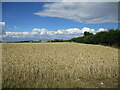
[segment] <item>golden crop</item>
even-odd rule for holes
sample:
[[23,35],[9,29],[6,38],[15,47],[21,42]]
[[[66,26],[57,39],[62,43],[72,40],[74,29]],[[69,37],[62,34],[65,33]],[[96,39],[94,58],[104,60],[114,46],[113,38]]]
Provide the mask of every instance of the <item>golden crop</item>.
[[2,51],[3,55],[2,60],[2,66],[3,78],[2,76],[3,81],[2,82],[3,88],[77,88],[75,87],[84,88],[116,88],[118,83],[118,49],[113,48],[105,46],[75,43],[4,43],[2,47]]

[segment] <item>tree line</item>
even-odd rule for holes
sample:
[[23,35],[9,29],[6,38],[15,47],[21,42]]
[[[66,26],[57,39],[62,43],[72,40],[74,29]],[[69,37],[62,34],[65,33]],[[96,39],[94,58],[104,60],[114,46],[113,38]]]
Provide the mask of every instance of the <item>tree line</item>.
[[111,46],[115,46],[120,47],[120,30],[118,29],[111,29],[107,31],[102,31],[95,34],[88,32],[84,32],[84,36],[76,38],[73,38],[68,41],[72,42],[82,43],[91,44],[98,44]]

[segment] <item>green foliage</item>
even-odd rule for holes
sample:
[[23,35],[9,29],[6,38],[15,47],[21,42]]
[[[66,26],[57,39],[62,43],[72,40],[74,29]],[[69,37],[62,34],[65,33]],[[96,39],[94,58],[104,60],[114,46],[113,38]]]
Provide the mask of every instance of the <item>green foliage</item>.
[[64,42],[64,40],[60,39],[56,39],[54,40],[50,40],[47,42]]
[[86,31],[84,32],[84,36],[87,36],[92,35],[94,34]]
[[48,42],[71,42],[71,40],[67,40],[59,39],[55,39],[53,40],[48,40]]
[[[16,43],[40,43],[41,41],[42,40],[35,41],[29,40],[31,41],[23,41],[13,42]],[[10,42],[9,41],[9,43],[10,43]],[[11,41],[11,43],[12,43],[12,42]]]
[[119,29],[113,30],[115,29],[109,29],[111,30],[99,32],[93,35],[92,33],[86,32],[85,32],[83,37],[74,38],[69,41],[73,41],[79,43],[94,44],[100,44],[104,45],[115,46],[113,45],[120,47],[120,30]]

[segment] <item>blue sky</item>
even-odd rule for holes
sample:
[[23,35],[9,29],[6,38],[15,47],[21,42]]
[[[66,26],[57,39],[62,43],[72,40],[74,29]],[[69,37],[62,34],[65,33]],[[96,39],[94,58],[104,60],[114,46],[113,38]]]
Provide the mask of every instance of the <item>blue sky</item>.
[[[15,2],[3,2],[2,5],[3,5],[2,8],[3,22],[5,22],[5,24],[4,31],[7,32],[33,32],[34,29],[37,29],[40,35],[44,30],[56,32],[61,29],[60,33],[66,35],[65,33],[66,31],[68,32],[72,31],[71,29],[73,28],[73,32],[75,32],[77,36],[83,34],[77,33],[76,32],[78,32],[74,30],[76,29],[74,28],[82,30],[83,28],[83,32],[87,27],[87,31],[89,28],[89,30],[94,29],[94,32],[97,31],[102,28],[103,29],[105,30],[110,29],[116,29],[118,28],[117,17],[118,13],[117,12],[117,3],[66,3],[57,3],[39,2]],[[44,36],[44,39],[51,39],[50,36]],[[69,37],[73,38],[72,37],[71,35],[75,33],[71,33],[71,34]],[[57,35],[52,39],[58,38]],[[11,34],[8,36],[12,35],[14,35],[15,34]],[[37,39],[41,39],[39,36],[36,36],[40,38]],[[40,30],[43,28],[44,28],[42,31]],[[29,37],[31,35],[30,33]],[[18,39],[19,38],[15,39],[18,40]],[[102,7],[100,6],[103,5]],[[10,37],[13,38],[12,36]],[[26,38],[25,36],[24,39]]]

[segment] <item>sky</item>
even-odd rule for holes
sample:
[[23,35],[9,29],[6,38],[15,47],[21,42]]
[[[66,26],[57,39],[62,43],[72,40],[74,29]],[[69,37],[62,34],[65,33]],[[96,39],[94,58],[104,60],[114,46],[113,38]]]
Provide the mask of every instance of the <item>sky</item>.
[[[61,39],[71,39],[71,38],[83,36],[84,32],[86,31],[94,33],[94,34],[101,31],[106,31],[109,29],[117,29],[118,27],[118,3],[116,2],[3,2],[2,5],[2,22],[0,22],[0,27],[3,27],[4,34],[3,36],[3,40],[6,41],[12,41],[31,40],[42,40]],[[1,34],[1,30],[0,32]]]

